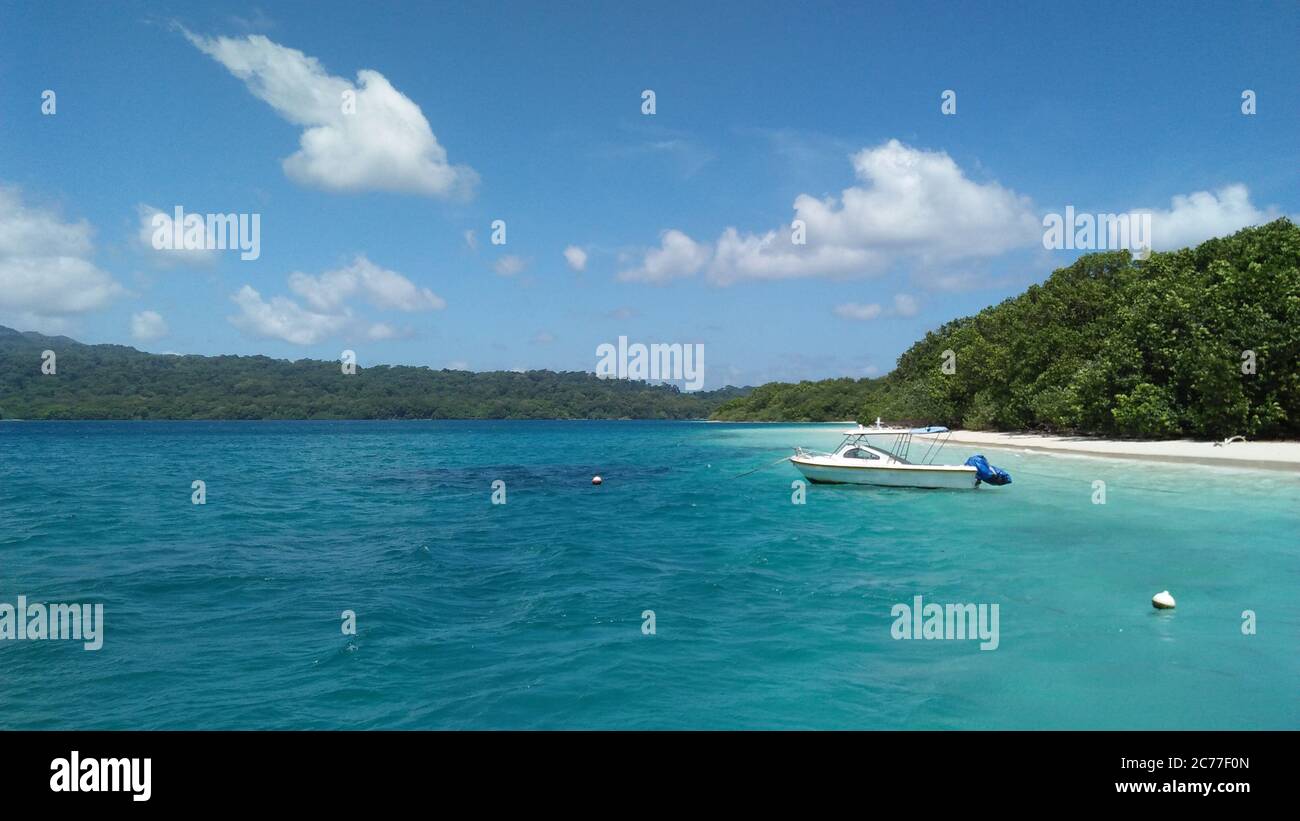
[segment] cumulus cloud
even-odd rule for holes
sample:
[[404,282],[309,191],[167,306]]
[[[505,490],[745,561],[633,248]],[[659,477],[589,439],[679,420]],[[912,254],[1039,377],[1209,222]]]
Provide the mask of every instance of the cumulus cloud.
[[[747,279],[776,279],[815,276],[846,276],[876,273],[900,260],[911,259],[927,265],[964,258],[993,256],[1036,242],[1041,231],[1029,199],[994,182],[974,182],[946,152],[917,149],[892,139],[878,146],[864,149],[850,157],[858,184],[843,190],[838,198],[801,194],[794,201],[794,218],[781,228],[761,234],[743,234],[733,227],[724,231],[709,272],[712,279],[722,284]],[[805,244],[793,243],[796,221],[802,222]]]
[[407,312],[437,310],[445,308],[446,302],[427,288],[421,288],[401,274],[375,265],[360,254],[350,265],[315,276],[299,272],[292,273],[288,279],[290,289],[302,302],[283,296],[275,296],[268,300],[247,284],[231,297],[241,311],[228,320],[242,331],[254,336],[278,339],[298,345],[312,345],[341,334],[373,340],[389,339],[399,335],[399,331],[386,322],[371,322],[358,316],[355,310],[357,302],[364,302],[378,309]]
[[727,284],[744,279],[767,280],[830,275],[848,275],[878,272],[887,266],[889,257],[882,252],[867,248],[856,248],[818,242],[798,245],[791,242],[792,227],[788,226],[759,235],[740,233],[735,227],[728,227],[719,239],[710,271],[711,280],[719,284]]
[[347,315],[334,315],[307,310],[292,300],[282,296],[275,296],[268,302],[251,286],[245,285],[231,298],[240,307],[240,314],[230,317],[231,323],[241,330],[255,336],[280,339],[294,344],[307,345],[318,343],[341,331],[349,322]]
[[625,281],[636,281],[654,283],[663,283],[676,278],[691,276],[703,268],[710,258],[711,251],[707,244],[698,243],[679,230],[670,229],[662,233],[660,247],[647,251],[640,266],[619,272],[618,279]]
[[853,303],[845,303],[835,307],[834,312],[837,316],[847,319],[861,321],[871,320],[879,317],[883,311],[882,306],[876,303],[867,304]]
[[911,317],[916,315],[919,310],[919,304],[915,297],[908,294],[901,293],[894,296],[892,309],[887,311],[883,306],[877,303],[864,304],[858,303],[844,303],[834,307],[834,313],[842,318],[857,321],[869,321],[884,316]]
[[564,249],[563,254],[569,267],[575,272],[581,272],[585,270],[588,258],[586,251],[577,246],[570,245]]
[[125,291],[111,275],[97,267],[90,259],[93,254],[93,229],[87,221],[66,222],[52,210],[26,205],[18,189],[0,187],[0,310],[37,319],[79,314],[103,308]]
[[706,267],[710,280],[721,286],[743,280],[768,280],[825,276],[844,277],[877,274],[904,260],[930,266],[959,259],[996,256],[1015,248],[1031,246],[1042,233],[1029,199],[994,182],[971,181],[953,159],[943,152],[912,148],[894,139],[851,155],[857,184],[843,190],[839,197],[818,198],[804,193],[796,197],[791,221],[760,234],[727,227],[713,246],[697,243],[679,231],[666,231],[661,248],[648,251],[642,266],[619,274],[623,280],[660,281],[693,274]]
[[494,265],[494,269],[500,276],[514,276],[524,271],[528,264],[527,260],[517,255],[504,255],[497,260]]
[[902,293],[894,295],[894,314],[903,317],[914,317],[919,311],[919,304],[916,298],[908,294]]
[[168,327],[162,316],[153,310],[147,310],[142,312],[134,313],[131,319],[131,333],[133,338],[139,341],[152,341],[167,335]]
[[363,255],[358,255],[351,264],[343,268],[314,276],[297,271],[289,275],[289,287],[313,308],[323,312],[336,311],[354,296],[360,296],[375,307],[409,312],[443,309],[446,304],[444,300],[427,288],[421,288],[399,273],[378,267]]
[[1247,187],[1242,184],[1234,184],[1222,188],[1215,192],[1201,191],[1172,197],[1170,209],[1135,209],[1135,213],[1150,213],[1152,247],[1156,250],[1169,250],[1192,246],[1210,238],[1227,235],[1249,226],[1263,224],[1279,217],[1280,213],[1274,208],[1262,210],[1252,205]]
[[300,184],[335,191],[393,191],[437,197],[465,196],[471,194],[479,178],[469,166],[450,164],[445,148],[439,143],[420,107],[392,86],[382,73],[367,69],[358,70],[356,83],[328,74],[318,60],[260,35],[210,38],[183,31],[189,42],[225,67],[288,122],[303,127],[299,150],[283,161],[284,173]]

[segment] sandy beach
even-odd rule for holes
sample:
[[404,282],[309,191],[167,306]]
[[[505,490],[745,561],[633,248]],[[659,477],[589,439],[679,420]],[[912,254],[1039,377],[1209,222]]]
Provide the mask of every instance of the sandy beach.
[[1222,445],[1209,442],[1188,440],[1142,441],[1113,440],[1074,436],[1057,436],[1023,433],[1004,433],[958,430],[953,432],[950,442],[987,447],[1153,461],[1195,463],[1220,466],[1300,471],[1300,442],[1292,441],[1234,442]]

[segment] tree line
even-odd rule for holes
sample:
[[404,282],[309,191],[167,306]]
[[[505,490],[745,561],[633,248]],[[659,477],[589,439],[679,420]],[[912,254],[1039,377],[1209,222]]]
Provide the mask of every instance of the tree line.
[[[682,392],[676,386],[597,377],[587,372],[475,372],[407,366],[357,367],[354,374],[344,375],[339,362],[312,360],[287,361],[260,356],[157,355],[118,345],[85,345],[65,337],[51,337],[0,327],[0,419],[704,419],[724,401],[742,394],[746,389],[730,387],[712,391]],[[42,373],[42,351],[55,351],[54,374]]]

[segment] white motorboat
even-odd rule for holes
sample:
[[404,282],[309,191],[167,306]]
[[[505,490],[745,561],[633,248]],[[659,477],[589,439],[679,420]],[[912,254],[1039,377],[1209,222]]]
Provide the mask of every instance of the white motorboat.
[[[974,489],[982,482],[998,485],[1010,483],[1011,477],[1005,471],[989,466],[984,456],[973,456],[964,464],[934,464],[935,459],[952,433],[947,427],[903,428],[883,427],[878,419],[874,427],[861,427],[843,432],[844,439],[834,451],[827,453],[797,447],[790,461],[811,482],[942,489]],[[908,460],[911,452],[924,444],[925,450],[916,462]]]

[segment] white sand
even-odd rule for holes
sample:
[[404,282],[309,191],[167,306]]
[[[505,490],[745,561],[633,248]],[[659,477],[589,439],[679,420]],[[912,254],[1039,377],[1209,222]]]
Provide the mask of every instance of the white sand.
[[958,430],[953,432],[949,442],[999,448],[1169,462],[1187,462],[1211,465],[1300,471],[1300,442],[1290,441],[1236,442],[1220,446],[1213,443],[1188,440],[1156,441],[1132,441],[1099,439],[1087,437],[985,432]]

